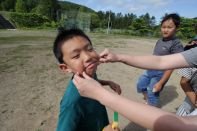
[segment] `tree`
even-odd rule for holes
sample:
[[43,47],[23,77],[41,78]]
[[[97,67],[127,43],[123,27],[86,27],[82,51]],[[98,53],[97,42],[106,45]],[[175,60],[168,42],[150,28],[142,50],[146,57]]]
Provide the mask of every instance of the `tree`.
[[1,10],[10,11],[14,11],[16,0],[3,0],[5,1],[1,0],[0,3],[0,8]]
[[39,0],[26,0],[26,4],[27,10],[28,13],[33,12],[35,12],[35,8],[38,6]]
[[17,0],[16,3],[15,8],[16,12],[23,12],[21,13],[27,12],[26,2],[23,0]]
[[36,11],[36,13],[47,16],[48,18],[52,20],[56,20],[56,12],[59,6],[57,0],[41,0],[38,5]]
[[100,20],[97,14],[96,13],[92,13],[91,16],[91,22],[90,29],[92,30],[96,28],[99,28],[100,24]]
[[155,16],[153,16],[151,17],[150,26],[152,27],[156,26],[156,20]]

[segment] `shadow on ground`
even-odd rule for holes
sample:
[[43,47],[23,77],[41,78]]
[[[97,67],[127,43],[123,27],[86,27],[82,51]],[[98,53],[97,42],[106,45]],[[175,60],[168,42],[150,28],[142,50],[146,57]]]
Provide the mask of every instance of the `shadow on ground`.
[[176,89],[177,87],[170,85],[169,86],[165,86],[160,95],[161,106],[165,106],[166,105],[178,97],[178,92],[177,94]]
[[130,123],[121,131],[146,131],[148,130],[134,123]]

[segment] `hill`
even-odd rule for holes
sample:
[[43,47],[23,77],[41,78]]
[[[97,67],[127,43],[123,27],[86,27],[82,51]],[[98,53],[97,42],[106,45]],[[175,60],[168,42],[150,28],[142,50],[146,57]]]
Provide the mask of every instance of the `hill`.
[[76,4],[71,2],[65,1],[60,1],[58,2],[62,10],[70,11],[70,10],[74,11],[72,10],[80,11],[78,10],[85,12],[91,13],[95,13],[95,11],[94,10],[82,5]]

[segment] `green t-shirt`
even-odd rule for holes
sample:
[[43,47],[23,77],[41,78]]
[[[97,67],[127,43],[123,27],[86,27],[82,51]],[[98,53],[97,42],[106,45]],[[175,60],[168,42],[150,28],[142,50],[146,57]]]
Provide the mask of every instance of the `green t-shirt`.
[[81,97],[71,79],[65,93],[61,101],[60,106],[60,111],[58,123],[57,127],[57,131],[102,131],[102,130],[105,126],[109,124],[106,108],[101,104],[98,101],[83,97]]

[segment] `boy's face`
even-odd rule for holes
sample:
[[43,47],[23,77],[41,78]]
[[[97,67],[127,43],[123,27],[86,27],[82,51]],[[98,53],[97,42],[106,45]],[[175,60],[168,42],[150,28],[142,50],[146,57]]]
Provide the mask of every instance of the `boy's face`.
[[97,66],[99,62],[99,57],[95,50],[93,50],[93,48],[91,44],[90,44],[88,40],[80,36],[77,36],[70,39],[63,44],[61,49],[63,54],[63,59],[65,63],[66,64],[60,64],[60,68],[64,71],[66,72],[70,72],[82,74],[83,70],[87,74],[92,77],[96,70]]
[[169,38],[173,36],[176,32],[176,26],[173,21],[174,20],[171,19],[164,21],[162,25],[161,26],[161,30],[163,38]]

